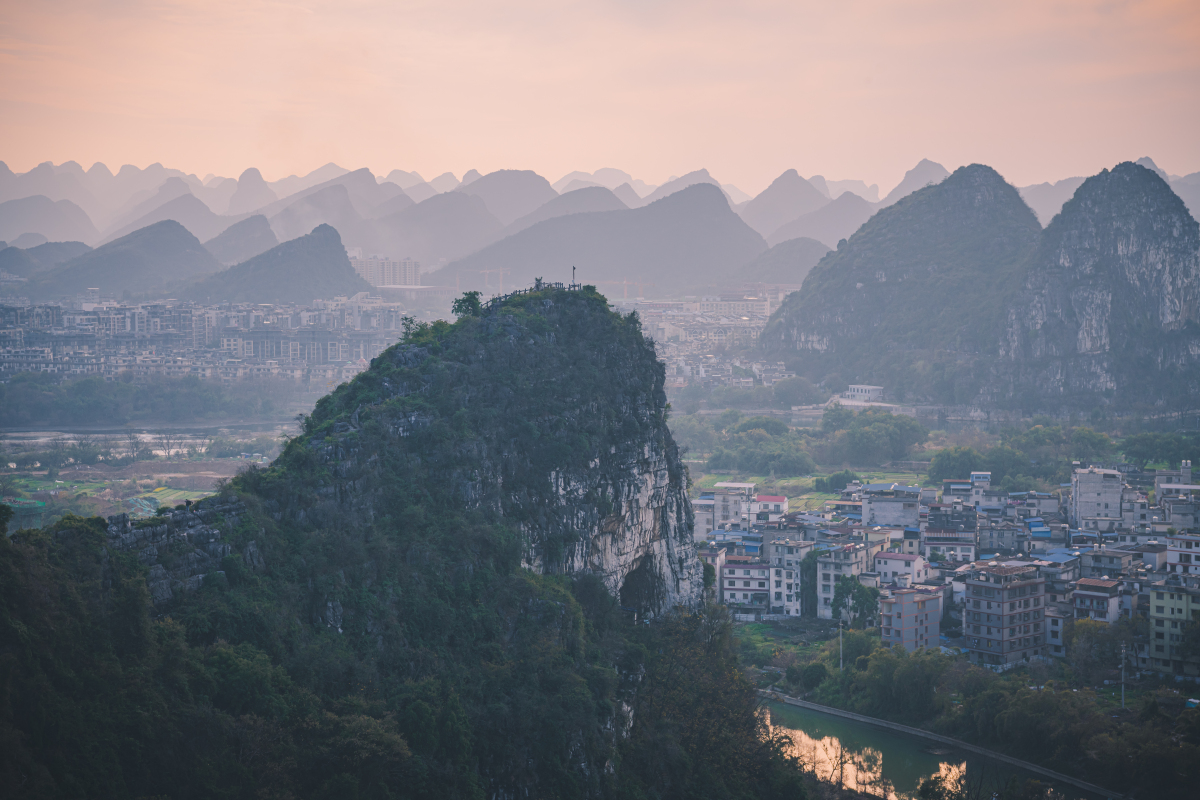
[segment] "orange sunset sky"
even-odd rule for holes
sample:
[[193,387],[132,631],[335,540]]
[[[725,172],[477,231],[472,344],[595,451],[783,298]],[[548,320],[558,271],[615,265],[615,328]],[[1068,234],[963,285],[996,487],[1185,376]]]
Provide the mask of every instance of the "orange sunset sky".
[[878,183],[883,195],[922,157],[953,167],[976,161],[991,164],[1016,185],[1090,174],[1117,162],[1149,155],[1170,174],[1200,171],[1200,3],[1067,0],[840,2],[704,2],[700,0],[341,2],[70,0],[29,4],[6,0],[0,13],[0,161],[21,172],[42,161],[145,165],[156,162],[195,173],[234,176],[254,165],[271,181],[333,161],[348,168],[419,170],[427,179],[447,170],[532,168],[553,181],[570,170],[617,166],[653,184],[704,166],[719,179],[754,193],[785,169]]

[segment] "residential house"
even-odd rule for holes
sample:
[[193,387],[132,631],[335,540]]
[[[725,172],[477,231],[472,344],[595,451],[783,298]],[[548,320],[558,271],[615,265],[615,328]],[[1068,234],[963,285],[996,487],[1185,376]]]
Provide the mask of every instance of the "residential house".
[[993,561],[976,564],[965,580],[966,587],[963,617],[963,630],[970,662],[975,664],[1001,670],[1032,657],[1046,654],[1043,612],[1045,595],[1045,581],[1035,564],[1004,565]]
[[749,504],[749,511],[750,519],[753,524],[778,523],[789,510],[788,499],[784,496],[757,494]]
[[881,584],[896,584],[902,579],[910,586],[929,579],[931,574],[928,563],[923,556],[901,553],[880,553],[874,559],[874,571],[879,573]]
[[1172,534],[1168,533],[1165,537],[1167,545],[1167,561],[1166,568],[1169,573],[1193,575],[1200,575],[1200,534],[1176,532]]
[[1101,545],[1094,549],[1081,552],[1081,576],[1091,578],[1115,577],[1119,575],[1127,574],[1131,568],[1135,555],[1133,551]]
[[1122,493],[1125,485],[1120,471],[1090,467],[1086,469],[1075,469],[1072,474],[1071,495],[1068,507],[1068,522],[1078,527],[1099,530],[1115,529],[1122,516]]
[[894,526],[918,526],[920,521],[920,503],[921,487],[896,484],[868,484],[862,488],[862,519],[865,525]]
[[736,560],[728,557],[722,569],[720,590],[722,598],[727,605],[765,610],[769,607],[770,581],[770,569],[768,564],[758,559]]
[[820,587],[818,593],[818,616],[823,619],[833,619],[832,602],[834,592],[834,586],[841,577],[856,577],[861,573],[869,571],[867,547],[861,543],[849,543],[830,548],[818,555],[817,562]]
[[1200,580],[1194,577],[1175,574],[1162,581],[1153,583],[1150,587],[1149,617],[1151,637],[1150,654],[1150,667],[1160,672],[1178,675],[1200,676],[1200,659],[1189,657],[1183,652],[1182,645],[1184,630],[1189,623],[1200,622]]
[[714,496],[710,493],[704,494],[699,498],[692,500],[692,504],[694,519],[694,525],[693,536],[696,541],[707,541],[717,527],[716,510],[717,503]]
[[879,624],[882,643],[886,646],[901,645],[910,653],[919,648],[931,648],[938,645],[940,630],[942,595],[941,591],[918,588],[891,588],[885,589],[880,598],[880,617]]
[[1076,584],[1073,595],[1074,619],[1090,619],[1111,624],[1120,617],[1119,603],[1119,589],[1122,581],[1091,578],[1081,578]]

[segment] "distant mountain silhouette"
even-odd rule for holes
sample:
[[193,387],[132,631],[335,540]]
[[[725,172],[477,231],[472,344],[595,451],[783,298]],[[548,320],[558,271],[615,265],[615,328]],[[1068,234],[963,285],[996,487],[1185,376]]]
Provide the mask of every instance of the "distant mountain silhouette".
[[480,173],[475,169],[471,169],[465,173],[459,186],[466,186],[482,177]]
[[276,194],[265,181],[257,168],[248,168],[240,176],[237,183],[237,189],[230,199],[227,213],[233,215],[255,211],[279,199]]
[[176,198],[191,194],[191,190],[186,181],[179,177],[175,176],[167,179],[151,193],[139,193],[130,198],[129,204],[118,213],[103,232],[102,241],[109,241],[138,228],[130,227],[140,220],[150,218],[153,212]]
[[1154,172],[1165,182],[1170,183],[1170,179],[1167,173],[1157,166],[1153,160],[1149,157],[1143,157],[1134,162],[1136,164]]
[[741,205],[747,203],[754,198],[753,197],[732,184],[720,184],[723,190],[730,199],[731,203],[737,205]]
[[886,196],[882,202],[883,207],[891,206],[899,200],[917,190],[931,184],[939,183],[950,174],[942,165],[923,158],[913,169],[907,171],[901,182]]
[[839,240],[849,237],[871,217],[875,210],[875,206],[852,192],[844,192],[835,200],[782,226],[767,237],[768,244],[775,245],[790,239],[806,237],[818,240],[832,249],[836,247]]
[[39,233],[26,232],[17,237],[11,244],[12,246],[26,250],[48,243],[47,237]]
[[362,246],[374,250],[374,227],[363,218],[352,201],[349,188],[339,182],[319,189],[307,190],[285,208],[269,218],[270,225],[279,241],[284,243],[301,236],[322,224],[332,225],[351,246]]
[[72,171],[59,171],[48,161],[23,174],[15,174],[0,161],[0,202],[36,196],[44,196],[53,201],[66,200],[83,210],[93,223],[103,217],[105,205],[85,183],[86,175]]
[[239,218],[216,215],[199,199],[189,192],[173,199],[151,210],[142,216],[109,233],[103,238],[102,243],[112,241],[160,221],[170,219],[179,222],[201,241],[211,239]]
[[746,203],[740,213],[743,220],[763,236],[767,237],[785,224],[828,204],[830,200],[813,185],[799,175],[795,169],[789,169],[778,177],[758,195]]
[[270,187],[279,198],[284,199],[306,189],[326,183],[348,173],[350,171],[331,162],[301,177],[295,175],[270,183]]
[[1184,202],[1194,218],[1200,219],[1200,171],[1175,180],[1170,183],[1170,187]]
[[279,243],[265,216],[257,214],[231,225],[218,235],[203,243],[205,247],[222,265],[231,265],[243,262],[270,249]]
[[585,188],[596,187],[606,188],[591,180],[578,179],[574,179],[561,189],[556,189],[556,191],[560,191],[560,193],[565,193]]
[[423,182],[404,188],[405,194],[415,203],[420,203],[440,193],[437,189],[427,182]]
[[1019,188],[1019,192],[1026,203],[1034,211],[1043,227],[1047,225],[1054,216],[1059,213],[1064,203],[1072,197],[1076,191],[1085,181],[1085,177],[1071,177],[1052,183],[1044,183]]
[[372,210],[371,217],[376,219],[402,211],[415,205],[415,201],[406,193],[401,193],[381,203]]
[[558,196],[506,227],[504,235],[511,235],[547,219],[570,214],[622,210],[629,208],[613,192],[603,186],[594,186],[567,192]]
[[[257,211],[271,220],[286,208],[296,205],[297,201],[327,190],[331,187],[340,186],[344,188],[349,202],[359,217],[368,218],[380,204],[404,192],[398,185],[391,183],[378,183],[369,169],[364,168],[350,172],[346,172],[325,182],[309,187],[261,208]],[[319,219],[303,231],[295,232],[294,236],[299,236],[321,222],[327,222],[334,225],[343,236],[348,233],[333,220]],[[295,237],[279,235],[281,241]]]
[[445,172],[429,181],[428,184],[439,193],[447,192],[457,188],[460,183],[458,179],[450,172]]
[[499,170],[479,178],[469,184],[463,183],[456,191],[479,197],[483,200],[489,210],[502,224],[507,225],[528,214],[558,195],[545,178],[530,170]]
[[552,184],[552,188],[557,192],[562,193],[566,192],[568,186],[577,181],[590,185],[600,185],[599,182],[595,181],[590,173],[579,171],[572,171]]
[[98,287],[103,294],[121,296],[126,292],[136,295],[159,296],[177,287],[181,282],[220,269],[217,261],[184,226],[173,220],[164,220],[120,238],[51,269],[38,272],[26,285],[25,290],[31,298],[43,300],[78,294],[90,287]]
[[821,258],[831,251],[830,247],[819,241],[811,238],[796,238],[779,243],[759,255],[739,271],[739,277],[742,281],[799,285]]
[[11,242],[24,233],[38,233],[53,241],[94,241],[98,234],[88,215],[79,206],[68,200],[55,201],[45,196],[38,195],[0,203],[0,239]]
[[50,268],[88,252],[92,249],[82,242],[72,241],[70,242],[49,242],[27,249],[15,247],[0,248],[0,270],[24,277],[29,277],[37,271]]
[[537,276],[550,280],[569,280],[571,266],[578,266],[578,279],[612,293],[612,281],[646,281],[645,295],[677,294],[688,288],[740,277],[736,265],[744,264],[766,249],[763,239],[730,210],[726,196],[715,186],[693,185],[641,209],[573,214],[548,219],[451,264],[429,276],[429,283],[475,288],[498,288],[499,275],[485,276],[484,271],[505,269],[504,286],[529,285]]
[[640,207],[642,203],[641,198],[631,184],[626,182],[612,190],[615,196],[623,202],[627,207],[631,208]]
[[[656,188],[642,200],[642,205],[648,205],[690,186],[702,183],[710,184],[720,189],[720,184],[710,175],[706,169],[700,169],[671,180]],[[722,195],[726,197],[727,202],[732,205],[731,201],[722,189]]]
[[385,180],[395,183],[403,189],[425,182],[418,172],[409,172],[402,170],[394,169],[386,176]]
[[198,302],[310,303],[315,299],[354,294],[372,289],[352,268],[338,232],[331,226],[322,224],[308,234],[281,244],[255,257],[203,280],[186,291],[185,296]]
[[399,258],[409,256],[419,261],[428,268],[468,254],[493,241],[502,234],[503,226],[489,211],[481,198],[464,193],[453,191],[436,195],[403,211],[380,218],[375,224],[377,239],[377,250]]
[[878,184],[867,185],[863,180],[828,180],[820,175],[814,175],[807,180],[824,195],[832,200],[849,190],[866,200],[873,203],[879,203]]

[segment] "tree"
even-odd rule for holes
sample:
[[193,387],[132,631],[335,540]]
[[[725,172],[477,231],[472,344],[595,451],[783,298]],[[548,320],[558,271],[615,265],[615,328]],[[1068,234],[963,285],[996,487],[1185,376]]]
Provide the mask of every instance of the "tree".
[[835,403],[826,409],[822,416],[821,430],[825,433],[831,433],[848,428],[853,420],[855,415],[852,410],[842,406],[840,403]]
[[1007,446],[999,445],[989,449],[984,456],[984,466],[992,475],[991,481],[993,485],[998,485],[1003,482],[1006,477],[1024,475],[1028,473],[1030,465],[1030,459],[1019,451]]
[[1106,434],[1097,432],[1085,427],[1078,427],[1071,432],[1070,445],[1071,455],[1083,462],[1085,462],[1101,458],[1110,454],[1114,448],[1111,440]]
[[805,689],[810,691],[817,688],[828,676],[828,671],[823,663],[817,662],[812,662],[801,672],[801,680]]
[[863,586],[857,579],[847,576],[841,576],[835,586],[832,602],[833,615],[838,618],[844,614],[848,615],[852,627],[865,623],[867,619],[874,616],[878,608],[879,589]]
[[984,457],[972,447],[953,447],[940,451],[934,455],[929,470],[929,476],[932,481],[938,481],[950,478],[968,478],[971,472],[981,469],[984,465]]
[[455,299],[452,304],[452,311],[457,317],[472,316],[477,317],[482,315],[482,305],[480,301],[481,292],[472,290],[463,293],[462,297]]

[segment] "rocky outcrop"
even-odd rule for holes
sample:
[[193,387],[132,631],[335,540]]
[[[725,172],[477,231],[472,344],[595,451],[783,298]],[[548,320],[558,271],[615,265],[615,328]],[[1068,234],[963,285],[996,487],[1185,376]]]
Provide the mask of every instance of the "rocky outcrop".
[[[185,510],[179,510],[147,520],[133,521],[125,514],[109,516],[107,530],[108,546],[115,551],[134,552],[141,563],[149,567],[148,582],[152,600],[156,606],[167,603],[180,594],[197,590],[211,577],[226,577],[221,567],[223,559],[232,553],[232,546],[223,540],[246,512],[245,506],[232,495],[205,499]],[[262,569],[266,565],[252,540],[244,549],[244,557],[250,569]]]
[[[336,525],[369,529],[381,519],[403,519],[409,502],[397,492],[398,485],[432,499],[433,505],[478,515],[489,523],[518,531],[525,568],[544,573],[596,573],[625,606],[649,614],[699,601],[703,574],[692,547],[692,516],[686,490],[686,471],[666,424],[664,369],[636,319],[613,313],[595,291],[554,289],[517,295],[452,328],[437,329],[395,347],[376,359],[369,371],[319,404],[306,433],[278,464],[289,479],[264,491],[270,511],[283,521],[316,529]],[[323,609],[337,592],[315,600]]]
[[1000,340],[1000,360],[991,400],[1002,402],[1032,396],[1034,405],[1090,406],[1109,399],[1122,405],[1171,402],[1197,391],[1200,368],[1200,227],[1163,179],[1150,170],[1127,161],[1088,179],[1046,229],[1027,267],[1023,289],[1010,306]]

